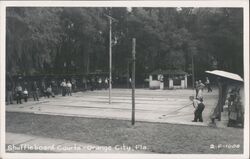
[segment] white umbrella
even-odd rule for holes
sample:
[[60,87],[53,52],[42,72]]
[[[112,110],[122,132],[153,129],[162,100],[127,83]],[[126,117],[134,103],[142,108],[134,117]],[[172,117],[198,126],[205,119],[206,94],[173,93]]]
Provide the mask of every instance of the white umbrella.
[[234,80],[243,82],[243,80],[238,74],[232,73],[225,71],[218,70],[214,70],[212,71],[204,71],[207,73],[219,76],[226,78],[228,78]]

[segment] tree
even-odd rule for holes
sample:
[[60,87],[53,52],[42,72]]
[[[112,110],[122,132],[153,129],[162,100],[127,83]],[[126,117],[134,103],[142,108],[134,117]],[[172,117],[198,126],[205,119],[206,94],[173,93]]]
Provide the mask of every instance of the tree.
[[50,65],[52,61],[52,57],[56,54],[56,47],[59,42],[61,34],[63,34],[60,29],[58,16],[57,16],[61,9],[53,8],[55,9],[43,8],[19,8],[15,7],[13,8],[7,8],[7,20],[6,24],[7,24],[6,32],[7,36],[6,41],[6,48],[7,52],[6,56],[7,64],[7,71],[14,73],[14,74],[19,73],[30,74],[38,72],[43,69],[46,64]]
[[109,55],[108,56],[109,36],[109,27],[108,20],[105,15],[110,15],[117,20],[112,23],[113,65],[113,71],[117,76],[122,76],[129,73],[129,62],[131,58],[131,42],[132,38],[137,38],[137,62],[136,67],[137,79],[143,79],[146,74],[158,69],[180,69],[185,71],[191,73],[190,66],[192,57],[194,57],[197,78],[202,78],[205,70],[220,69],[236,73],[243,75],[243,11],[239,8],[133,8],[130,13],[126,8],[42,8],[11,7],[7,9],[6,27],[7,43],[6,47],[7,51],[6,58],[7,71],[16,74],[20,73],[25,74],[59,74],[66,73],[87,74],[96,70],[108,71]]

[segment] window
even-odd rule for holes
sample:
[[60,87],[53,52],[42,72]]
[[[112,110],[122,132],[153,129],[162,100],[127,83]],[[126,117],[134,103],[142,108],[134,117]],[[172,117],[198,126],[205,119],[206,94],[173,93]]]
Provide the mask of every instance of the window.
[[152,80],[158,80],[158,76],[156,75],[152,75]]

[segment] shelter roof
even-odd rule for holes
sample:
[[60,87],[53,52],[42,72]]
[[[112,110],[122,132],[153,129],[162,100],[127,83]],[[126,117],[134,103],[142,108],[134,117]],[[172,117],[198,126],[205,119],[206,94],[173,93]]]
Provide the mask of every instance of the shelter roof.
[[171,70],[172,69],[164,70],[159,69],[157,70],[156,70],[152,72],[151,71],[151,75],[156,75],[160,74],[165,75],[186,75],[189,73],[184,72],[186,71],[180,70],[173,70],[175,69]]

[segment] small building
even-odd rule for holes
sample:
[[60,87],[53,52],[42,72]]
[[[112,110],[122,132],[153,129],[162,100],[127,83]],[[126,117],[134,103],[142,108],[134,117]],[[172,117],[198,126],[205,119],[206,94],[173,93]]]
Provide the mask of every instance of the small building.
[[187,88],[187,73],[181,70],[163,70],[159,69],[152,72],[149,76],[149,88],[152,89],[183,89]]

